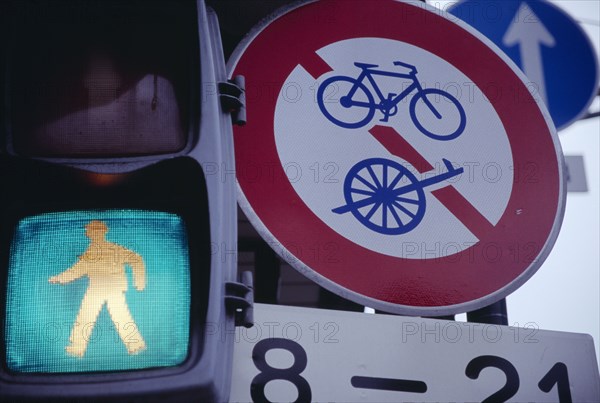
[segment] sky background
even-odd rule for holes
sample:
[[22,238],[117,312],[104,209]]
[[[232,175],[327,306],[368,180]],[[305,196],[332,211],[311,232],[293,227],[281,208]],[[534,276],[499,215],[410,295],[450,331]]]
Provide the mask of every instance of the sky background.
[[[561,230],[555,245],[546,261],[529,281],[507,298],[509,325],[525,327],[533,325],[545,330],[552,330],[590,334],[595,339],[596,357],[600,357],[600,215],[600,117],[576,122],[558,133],[564,155],[576,155],[583,156],[588,189],[587,193],[568,193],[564,219]],[[597,59],[600,52],[600,0],[553,0],[552,2],[567,12],[579,23],[591,40],[595,48]],[[430,5],[446,10],[455,1],[427,0]],[[596,111],[600,109],[599,100],[597,96],[590,110]],[[464,315],[459,315],[458,320],[465,320]]]

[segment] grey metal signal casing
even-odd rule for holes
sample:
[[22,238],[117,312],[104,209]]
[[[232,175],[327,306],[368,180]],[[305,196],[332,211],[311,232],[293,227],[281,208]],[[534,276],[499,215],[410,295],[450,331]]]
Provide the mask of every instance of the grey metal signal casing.
[[[210,292],[219,296],[210,298],[206,320],[207,327],[211,326],[215,331],[206,331],[203,349],[203,357],[206,367],[198,369],[198,379],[206,383],[215,382],[210,387],[214,389],[219,401],[227,401],[229,395],[235,326],[231,312],[227,312],[225,302],[225,282],[236,281],[237,263],[237,208],[234,154],[231,116],[223,111],[220,104],[218,90],[218,83],[227,81],[222,45],[217,17],[213,10],[207,10],[203,0],[198,0],[201,73],[200,87],[201,111],[199,141],[189,155],[200,162],[205,173],[208,197],[211,227],[210,231],[212,248],[211,273],[222,273],[222,278],[210,277]],[[219,174],[207,174],[207,166],[216,167]],[[222,348],[216,349],[211,347],[220,344]],[[227,356],[218,355],[223,351]],[[220,270],[215,266],[221,266]]]
[[[246,287],[237,283],[237,201],[231,112],[222,107],[219,84],[228,82],[217,16],[202,0],[196,0],[198,25],[199,67],[192,92],[196,94],[197,102],[193,102],[198,108],[191,113],[201,116],[190,125],[188,146],[177,154],[123,158],[36,158],[57,165],[67,166],[85,171],[103,174],[116,174],[133,172],[160,162],[182,157],[195,160],[202,169],[205,182],[210,226],[210,270],[205,321],[191,317],[190,328],[191,340],[187,359],[180,367],[148,370],[122,374],[114,373],[59,375],[48,374],[34,379],[25,375],[24,383],[19,376],[8,375],[6,383],[0,370],[0,398],[35,400],[40,399],[87,399],[141,401],[228,401],[230,390],[235,324],[240,324],[239,315],[245,313],[245,307],[230,303],[232,299],[238,302],[241,288],[242,302],[251,298],[251,292],[245,293]],[[14,154],[7,139],[6,155]],[[9,140],[14,133],[4,133]],[[232,298],[232,288],[238,291]],[[190,186],[203,186],[192,182]],[[247,320],[241,324],[250,325]]]

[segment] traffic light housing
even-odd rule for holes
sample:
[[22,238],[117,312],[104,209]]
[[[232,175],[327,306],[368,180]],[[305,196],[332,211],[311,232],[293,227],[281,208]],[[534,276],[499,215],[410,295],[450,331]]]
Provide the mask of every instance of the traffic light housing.
[[224,401],[228,397],[235,325],[250,325],[251,288],[237,281],[235,175],[214,175],[213,167],[234,170],[230,110],[242,107],[240,87],[227,82],[216,16],[199,1],[147,1],[107,2],[91,1],[16,1],[3,5],[2,121],[0,165],[1,206],[0,217],[0,401],[59,400],[67,399],[147,401]]

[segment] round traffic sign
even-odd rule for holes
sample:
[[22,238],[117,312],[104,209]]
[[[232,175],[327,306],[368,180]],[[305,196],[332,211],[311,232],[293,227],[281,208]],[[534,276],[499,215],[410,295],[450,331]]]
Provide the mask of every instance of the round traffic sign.
[[579,119],[587,112],[598,92],[599,75],[597,57],[590,39],[577,21],[559,7],[549,1],[543,0],[509,1],[463,0],[452,5],[448,11],[477,29],[503,50],[521,69],[527,76],[531,86],[546,104],[557,129],[565,128]]
[[245,75],[247,82],[248,125],[234,129],[240,205],[254,226],[291,265],[321,285],[342,296],[375,308],[403,314],[434,315],[462,312],[487,305],[503,297],[525,282],[539,267],[554,244],[564,212],[563,155],[545,107],[532,96],[519,69],[480,33],[424,4],[383,0],[373,3],[345,0],[304,3],[282,10],[251,33],[231,57],[229,68],[233,75]]

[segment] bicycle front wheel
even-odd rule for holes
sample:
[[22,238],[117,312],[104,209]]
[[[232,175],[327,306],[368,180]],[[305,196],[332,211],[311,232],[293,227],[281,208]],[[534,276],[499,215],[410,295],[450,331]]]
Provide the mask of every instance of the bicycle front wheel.
[[333,123],[344,128],[359,128],[364,126],[372,120],[375,112],[375,108],[373,96],[364,84],[350,77],[342,76],[335,76],[327,79],[319,86],[317,93],[317,99],[319,107],[324,116]]
[[466,115],[463,107],[455,97],[444,91],[437,89],[430,88],[421,91],[412,98],[410,105],[410,115],[413,122],[420,132],[433,139],[445,141],[455,139],[463,133],[466,125]]

